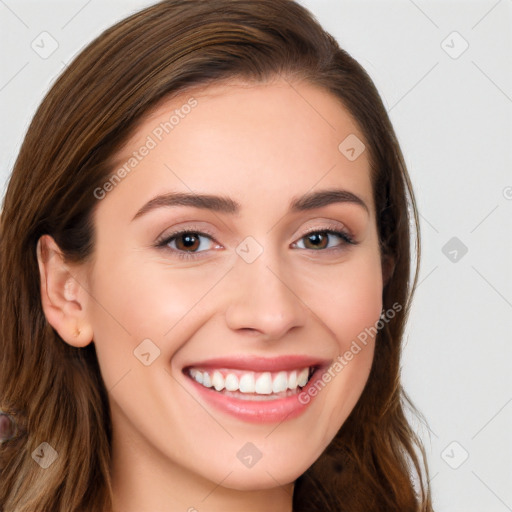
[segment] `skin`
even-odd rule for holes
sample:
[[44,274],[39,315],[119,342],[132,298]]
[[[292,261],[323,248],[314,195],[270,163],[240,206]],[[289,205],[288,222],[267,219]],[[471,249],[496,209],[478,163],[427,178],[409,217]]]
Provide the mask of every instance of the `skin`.
[[[186,365],[206,359],[240,354],[248,356],[311,355],[330,360],[346,352],[361,331],[378,321],[382,308],[382,273],[367,151],[351,162],[337,148],[350,133],[364,140],[356,123],[333,95],[304,81],[291,84],[281,79],[264,84],[253,85],[232,81],[192,91],[198,105],[100,202],[95,213],[96,244],[93,260],[79,265],[66,264],[51,236],[43,235],[38,246],[42,300],[47,319],[66,342],[78,347],[94,342],[110,402],[114,433],[112,468],[115,512],[168,511],[291,511],[294,481],[320,456],[355,406],[367,380],[375,351],[372,339],[314,399],[304,414],[277,424],[253,424],[220,412],[198,396],[181,370]],[[172,191],[217,194],[231,197],[242,205],[238,216],[185,206],[159,208],[131,221],[138,210],[155,195]],[[191,90],[159,105],[138,128],[116,159],[124,163],[145,141],[155,128],[193,95]],[[354,203],[334,203],[309,211],[290,213],[287,205],[296,196],[329,188],[343,188],[361,197],[369,211]],[[195,259],[180,260],[175,251],[188,249],[177,240],[166,249],[153,247],[160,236],[188,227],[193,232],[209,229],[215,238],[203,237]],[[311,230],[347,229],[358,243],[352,246],[333,234],[316,249],[304,235]],[[262,254],[250,264],[238,255],[235,248],[250,235],[264,248]],[[150,367],[142,364],[132,353],[148,337],[161,351]],[[259,463],[247,469],[235,455],[249,441],[263,453]]]

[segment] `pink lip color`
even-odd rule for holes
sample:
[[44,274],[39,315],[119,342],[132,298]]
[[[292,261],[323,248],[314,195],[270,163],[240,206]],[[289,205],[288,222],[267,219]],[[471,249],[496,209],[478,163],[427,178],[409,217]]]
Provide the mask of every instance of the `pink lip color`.
[[257,372],[265,372],[290,371],[296,369],[314,366],[321,366],[328,365],[330,361],[309,356],[299,355],[288,355],[270,358],[266,357],[248,357],[240,356],[210,359],[203,361],[189,364],[185,367],[210,368],[224,368],[245,370]]
[[309,387],[313,386],[316,381],[320,379],[324,369],[328,367],[329,362],[304,356],[297,356],[293,355],[274,358],[243,358],[245,357],[214,359],[210,360],[187,366],[187,367],[240,369],[260,372],[267,371],[273,372],[284,371],[313,366],[318,368],[305,386],[292,396],[266,401],[250,401],[228,396],[211,388],[207,388],[198,383],[185,372],[192,385],[202,397],[216,408],[241,420],[256,423],[276,423],[295,418],[304,412],[314,399],[313,396],[307,404],[302,404],[299,400],[299,394],[307,392]]

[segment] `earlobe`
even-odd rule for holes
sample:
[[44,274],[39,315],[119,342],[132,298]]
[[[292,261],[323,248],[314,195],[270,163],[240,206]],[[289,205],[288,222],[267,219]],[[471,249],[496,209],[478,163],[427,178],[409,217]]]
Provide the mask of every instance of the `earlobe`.
[[48,321],[64,341],[75,347],[84,347],[92,341],[92,328],[87,317],[87,299],[88,295],[79,282],[75,273],[65,261],[61,251],[53,238],[46,234],[40,237],[37,244],[37,257],[40,276],[40,284],[41,300],[44,313]]

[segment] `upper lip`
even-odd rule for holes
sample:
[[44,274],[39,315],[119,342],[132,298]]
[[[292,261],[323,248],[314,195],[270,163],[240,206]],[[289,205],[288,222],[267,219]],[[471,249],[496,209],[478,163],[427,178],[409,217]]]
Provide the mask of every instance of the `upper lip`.
[[294,355],[284,355],[276,357],[246,356],[239,356],[216,358],[206,360],[186,365],[184,369],[191,368],[209,368],[213,369],[218,368],[235,369],[259,372],[269,372],[288,371],[308,367],[323,367],[329,365],[330,360],[320,358],[312,356],[292,354]]

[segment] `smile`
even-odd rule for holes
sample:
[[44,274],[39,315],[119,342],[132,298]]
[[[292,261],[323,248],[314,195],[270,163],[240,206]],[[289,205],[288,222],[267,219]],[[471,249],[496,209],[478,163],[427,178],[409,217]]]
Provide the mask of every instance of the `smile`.
[[268,372],[258,372],[229,369],[202,370],[197,368],[188,368],[188,374],[198,383],[207,388],[212,388],[219,392],[244,399],[251,400],[274,399],[294,394],[306,385],[315,368],[306,367],[290,371]]
[[304,413],[316,399],[303,403],[299,398],[301,393],[305,392],[321,378],[324,370],[329,367],[330,361],[305,356],[292,355],[273,358],[253,357],[234,357],[211,360],[190,364],[182,369],[192,390],[199,400],[207,403],[222,412],[243,421],[255,423],[277,423],[294,418]]

